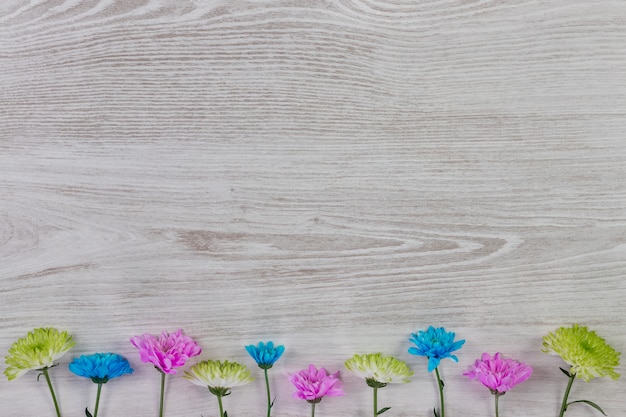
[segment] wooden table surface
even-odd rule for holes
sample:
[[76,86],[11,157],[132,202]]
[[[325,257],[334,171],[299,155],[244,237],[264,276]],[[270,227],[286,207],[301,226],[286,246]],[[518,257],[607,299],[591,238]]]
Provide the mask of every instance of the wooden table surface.
[[[415,372],[410,384],[390,386],[380,391],[380,406],[391,406],[388,417],[430,416],[439,398],[433,373],[427,373],[425,358],[407,354],[410,332],[441,325],[466,340],[457,362],[442,361],[448,417],[493,416],[492,398],[487,389],[461,375],[482,352],[500,352],[533,365],[533,377],[500,400],[501,417],[557,416],[567,379],[560,373],[561,359],[541,352],[542,335],[573,323],[589,326],[620,352],[626,349],[626,5],[620,0],[467,0],[283,0],[3,0],[0,5],[0,347],[3,357],[13,342],[35,327],[51,326],[72,332],[76,345],[51,372],[64,417],[81,416],[95,401],[95,385],[69,372],[67,363],[77,355],[111,350],[127,357],[136,371],[104,386],[99,417],[150,417],[158,414],[159,375],[151,365],[141,363],[130,336],[182,329],[202,345],[203,355],[190,361],[225,358],[249,365],[257,380],[223,399],[230,417],[265,415],[264,377],[243,346],[271,339],[287,348],[270,373],[277,417],[309,416],[309,404],[292,398],[287,374],[313,364],[342,372],[346,396],[326,399],[316,407],[317,416],[370,416],[372,391],[342,364],[355,353],[382,352],[406,361]],[[1,417],[54,416],[47,384],[31,371],[14,382],[0,377]],[[166,416],[218,416],[217,401],[208,391],[181,378],[180,373],[167,380]],[[595,400],[612,417],[626,413],[626,383],[606,378],[575,382],[571,398]],[[601,416],[581,403],[568,409],[567,417]]]

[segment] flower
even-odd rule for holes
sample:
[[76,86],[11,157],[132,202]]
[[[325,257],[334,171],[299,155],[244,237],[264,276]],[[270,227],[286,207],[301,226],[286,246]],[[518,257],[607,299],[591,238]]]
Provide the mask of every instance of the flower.
[[598,405],[588,400],[579,400],[568,403],[568,399],[573,382],[576,377],[581,378],[587,382],[596,377],[609,376],[616,381],[620,375],[614,370],[620,363],[619,357],[620,353],[615,350],[593,331],[589,331],[587,327],[574,324],[571,328],[563,327],[558,328],[554,333],[549,333],[543,337],[543,352],[559,355],[570,367],[569,372],[561,368],[562,372],[568,377],[568,384],[564,394],[559,414],[562,417],[570,404],[575,403],[586,403],[606,415]]
[[435,417],[445,417],[444,403],[443,382],[440,376],[438,368],[441,359],[449,358],[458,363],[458,358],[450,353],[461,348],[466,340],[454,341],[455,332],[448,332],[442,327],[436,329],[431,325],[427,330],[411,334],[410,342],[414,343],[417,347],[409,347],[408,352],[413,355],[424,356],[428,357],[428,372],[435,370],[440,396],[440,409],[439,413],[434,409]]
[[164,412],[164,402],[165,378],[167,374],[176,374],[175,368],[184,366],[188,359],[201,353],[201,349],[195,341],[191,338],[182,334],[182,330],[179,330],[174,333],[170,334],[164,331],[160,336],[156,336],[149,334],[145,334],[131,338],[130,342],[139,349],[140,359],[145,363],[152,363],[161,375],[161,380],[159,416],[162,417]]
[[188,359],[201,353],[201,349],[193,339],[183,334],[181,329],[173,333],[168,334],[164,330],[160,336],[156,336],[149,334],[145,334],[131,338],[130,341],[139,351],[141,361],[145,363],[151,363],[160,371],[167,374],[176,374],[175,368],[184,366]]
[[31,370],[42,370],[54,366],[54,361],[58,360],[76,344],[66,330],[62,332],[54,328],[36,328],[27,334],[27,336],[18,340],[11,346],[5,359],[7,366],[4,372],[8,380],[12,380],[22,375]]
[[[118,354],[112,353],[97,353],[90,355],[83,355],[74,359],[69,365],[69,369],[76,375],[91,379],[94,383],[98,384],[96,399],[93,417],[97,416],[102,384],[106,383],[111,379],[127,374],[131,374],[133,370],[130,366],[128,360]],[[85,412],[87,416],[93,416],[86,408]]]
[[75,374],[82,377],[89,378],[95,383],[105,383],[114,378],[127,374],[132,374],[133,370],[130,365],[127,359],[115,353],[96,353],[91,355],[83,355],[74,359],[69,365],[69,369]]
[[482,353],[481,359],[477,359],[471,369],[463,374],[471,379],[477,379],[495,395],[503,394],[515,386],[527,380],[531,375],[533,370],[531,366],[525,364],[513,359],[503,359],[498,351],[492,358],[489,353]]
[[227,413],[223,410],[222,397],[229,395],[231,388],[247,384],[253,380],[246,366],[236,362],[207,360],[198,363],[191,367],[190,370],[185,372],[184,378],[196,385],[208,387],[209,391],[217,397],[220,413],[220,417],[226,417]]
[[376,417],[388,410],[391,407],[385,407],[378,410],[377,393],[378,389],[384,387],[389,383],[405,383],[409,382],[409,378],[413,373],[407,364],[391,356],[384,356],[380,353],[356,355],[345,362],[345,367],[360,377],[365,379],[367,385],[373,389],[373,416]]
[[442,327],[436,329],[432,326],[429,326],[428,330],[411,334],[410,342],[414,343],[417,347],[410,347],[407,351],[411,354],[421,356],[426,356],[428,359],[428,371],[431,372],[438,367],[441,359],[449,358],[458,363],[458,358],[450,353],[461,348],[466,340],[454,341],[455,332],[448,332]]
[[61,416],[60,410],[49,374],[48,369],[55,366],[54,361],[61,358],[65,353],[73,347],[75,343],[67,331],[60,332],[54,328],[37,328],[28,333],[26,337],[19,339],[11,346],[5,359],[7,367],[4,372],[8,379],[11,380],[16,378],[31,370],[36,370],[41,371],[47,382],[54,404],[57,417]]
[[389,383],[405,383],[409,382],[408,377],[414,374],[406,363],[391,356],[384,356],[380,353],[357,355],[356,354],[350,359],[345,362],[345,367],[360,377],[365,379],[369,386],[378,388],[386,386]]
[[601,377],[608,376],[615,380],[621,375],[614,370],[620,363],[620,353],[615,350],[593,331],[589,331],[586,327],[575,324],[571,327],[560,327],[554,332],[544,336],[542,352],[559,355],[563,360],[571,366],[570,373],[588,382],[595,377]]
[[256,362],[259,367],[263,369],[267,369],[271,368],[276,361],[281,357],[285,349],[283,345],[274,346],[273,342],[269,341],[266,345],[262,342],[259,342],[257,346],[251,345],[245,346],[245,348],[250,355]]
[[196,385],[208,387],[213,394],[220,396],[228,395],[231,388],[248,384],[248,383],[254,380],[246,366],[235,362],[206,360],[193,365],[189,370],[185,372],[184,378]]
[[293,394],[293,398],[304,399],[311,403],[319,403],[324,396],[343,396],[344,392],[341,387],[342,383],[339,377],[340,372],[338,371],[330,375],[324,367],[318,370],[312,363],[307,369],[303,369],[291,375],[289,379],[296,388],[296,390]]
[[268,369],[272,368],[273,364],[281,357],[285,349],[283,345],[274,346],[274,342],[270,341],[266,344],[260,341],[257,346],[251,345],[245,346],[245,349],[256,362],[259,368],[264,370],[267,398],[267,417],[271,417],[271,409],[274,403],[274,402],[271,398],[269,381],[268,376]]

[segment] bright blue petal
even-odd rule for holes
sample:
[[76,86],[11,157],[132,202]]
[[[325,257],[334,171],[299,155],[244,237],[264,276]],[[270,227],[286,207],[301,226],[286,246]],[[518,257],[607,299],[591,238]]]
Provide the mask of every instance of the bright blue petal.
[[419,356],[427,356],[422,351],[415,347],[411,347],[408,349],[408,353]]
[[436,369],[440,362],[441,361],[437,358],[433,357],[429,357],[428,360],[428,372],[431,372]]
[[254,345],[249,345],[244,347],[246,350],[252,358],[258,363],[259,361],[256,348]]
[[461,341],[454,342],[451,346],[449,350],[452,352],[453,351],[455,351],[461,348],[465,342],[465,340],[459,340]]

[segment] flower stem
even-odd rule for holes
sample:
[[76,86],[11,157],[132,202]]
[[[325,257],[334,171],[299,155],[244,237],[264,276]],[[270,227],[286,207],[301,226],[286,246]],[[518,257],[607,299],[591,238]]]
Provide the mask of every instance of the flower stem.
[[500,394],[496,393],[498,394],[493,395],[495,396],[495,417],[499,417],[499,410],[498,403],[500,395]]
[[264,367],[264,374],[266,387],[267,397],[267,417],[270,417],[271,409],[272,405],[271,400],[270,388],[268,376],[268,369]]
[[51,393],[55,408],[57,416],[57,417],[61,417],[60,411],[56,397],[54,390],[52,386],[47,367],[46,367],[42,369],[42,373],[43,373],[47,382],[47,384]]
[[567,408],[567,402],[571,388],[575,378],[576,374],[570,374],[568,383],[563,399],[559,415],[559,417],[563,417],[564,414]]
[[377,392],[378,388],[377,387],[373,387],[373,402],[374,412],[373,416],[376,417],[377,417],[378,412],[377,399]]
[[438,372],[438,367],[436,367],[435,370],[438,385],[440,396],[440,412],[439,417],[443,417],[445,416],[444,407],[444,398],[443,389],[444,385],[440,377],[439,370]]
[[314,401],[312,404],[312,408],[311,417],[314,417],[315,415],[315,407],[316,403]]
[[97,417],[99,404],[100,396],[102,387],[102,383],[98,383],[98,387],[97,391],[96,402],[95,404],[93,417]]
[[220,413],[220,417],[224,417],[224,413],[222,401],[222,397],[221,395],[217,395],[219,408]]
[[160,406],[159,417],[163,417],[164,407],[164,401],[165,381],[166,373],[161,371],[161,378],[160,399]]

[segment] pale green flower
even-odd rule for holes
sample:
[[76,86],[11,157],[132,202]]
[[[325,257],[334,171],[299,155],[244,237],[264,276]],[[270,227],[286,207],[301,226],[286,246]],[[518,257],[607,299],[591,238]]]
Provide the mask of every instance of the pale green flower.
[[207,387],[215,394],[213,391],[220,389],[225,393],[220,395],[226,395],[231,388],[247,384],[254,379],[246,366],[236,362],[207,360],[198,363],[191,367],[185,374],[184,378],[196,385]]
[[184,377],[194,384],[207,387],[211,393],[217,397],[220,413],[220,417],[226,417],[227,414],[223,408],[222,397],[229,395],[231,388],[247,384],[253,380],[246,366],[236,362],[207,360],[198,363],[191,367],[189,371],[186,371]]
[[5,359],[6,364],[8,365],[4,372],[8,380],[12,380],[22,375],[31,370],[41,370],[49,368],[53,366],[55,361],[60,358],[75,345],[71,335],[66,331],[60,332],[54,328],[37,328],[27,334],[27,336],[18,340],[11,346]]
[[384,356],[380,353],[360,355],[356,354],[350,359],[345,362],[345,367],[361,378],[364,378],[369,386],[380,388],[390,383],[405,383],[409,382],[408,377],[414,374],[406,363],[391,356]]
[[614,369],[620,365],[620,353],[615,350],[593,331],[589,331],[586,327],[575,324],[571,327],[561,327],[554,332],[544,336],[542,352],[556,354],[571,366],[569,373],[588,382],[595,377],[609,376],[616,381],[620,375]]

